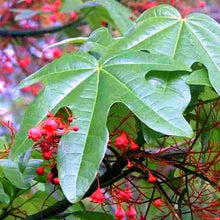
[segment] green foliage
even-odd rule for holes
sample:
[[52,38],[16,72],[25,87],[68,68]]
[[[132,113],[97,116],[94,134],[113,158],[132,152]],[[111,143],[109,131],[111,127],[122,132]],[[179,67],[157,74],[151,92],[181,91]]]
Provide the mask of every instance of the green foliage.
[[[121,33],[124,37],[114,39],[107,28],[101,28],[93,32],[88,39],[72,39],[62,42],[84,43],[77,52],[65,55],[34,73],[20,83],[19,88],[25,87],[41,81],[45,86],[44,90],[38,95],[27,111],[11,151],[10,159],[0,160],[0,164],[7,179],[16,187],[22,189],[28,188],[30,180],[34,178],[36,169],[42,161],[35,159],[30,159],[30,152],[24,153],[32,147],[33,142],[26,137],[31,127],[35,127],[46,118],[48,111],[55,113],[65,106],[78,118],[71,125],[79,125],[79,132],[70,132],[62,137],[57,154],[57,164],[61,187],[64,194],[69,201],[73,203],[81,200],[90,187],[95,178],[106,152],[109,134],[120,123],[120,119],[132,112],[132,118],[127,122],[140,131],[147,145],[155,147],[163,136],[176,136],[182,141],[193,136],[195,114],[193,110],[199,98],[211,100],[219,96],[214,91],[220,94],[220,66],[218,61],[220,49],[219,41],[220,29],[218,24],[206,15],[194,14],[182,19],[178,11],[174,8],[166,5],[162,5],[147,11],[139,18],[135,25],[129,19],[130,11],[114,1],[89,1],[81,6],[81,1],[77,1],[85,13],[94,7],[87,19],[93,28],[100,27],[100,20],[106,20]],[[102,213],[90,212],[83,210],[74,210],[63,214],[68,217],[72,216],[81,219],[111,219],[111,217]],[[0,184],[0,200],[7,205],[8,197]],[[219,141],[218,128],[206,135],[211,139]],[[194,69],[193,64],[198,62],[200,67]],[[126,130],[132,129],[126,126],[119,128]],[[154,167],[153,162],[148,167]],[[204,119],[200,123],[206,121],[205,114]],[[212,121],[208,125],[212,125]]]

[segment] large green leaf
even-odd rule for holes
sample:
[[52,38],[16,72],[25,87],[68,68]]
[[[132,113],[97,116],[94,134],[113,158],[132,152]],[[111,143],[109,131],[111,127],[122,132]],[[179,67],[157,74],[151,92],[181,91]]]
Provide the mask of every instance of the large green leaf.
[[[103,58],[98,62],[95,58],[87,54],[77,52],[66,55],[43,68],[23,81],[22,86],[26,86],[38,81],[42,81],[46,85],[44,90],[35,100],[30,106],[25,116],[20,130],[11,151],[11,157],[14,159],[24,152],[30,147],[32,142],[27,139],[28,130],[32,127],[38,125],[45,117],[48,111],[57,112],[62,106],[68,106],[76,117],[78,118],[75,122],[80,128],[78,132],[71,132],[63,136],[58,150],[57,161],[61,186],[66,196],[71,202],[75,202],[81,199],[90,186],[95,177],[102,159],[105,153],[106,147],[108,140],[108,133],[106,127],[106,122],[109,110],[112,104],[119,102],[124,103],[140,120],[151,128],[162,133],[173,135],[191,137],[192,133],[191,128],[182,115],[183,112],[190,100],[190,92],[188,87],[177,72],[161,72],[166,71],[189,70],[186,66],[178,62],[174,62],[171,58],[163,55],[152,55],[144,52],[128,50],[115,54],[111,54]],[[157,70],[157,72],[149,72],[152,70]]]
[[208,70],[210,82],[217,92],[220,94],[220,40],[220,27],[217,22],[207,15],[203,14],[192,14],[183,19],[179,12],[173,7],[166,5],[161,5],[145,12],[139,19],[134,29],[119,43],[114,47],[118,49],[126,49],[131,48],[140,50],[144,49],[156,53],[168,55],[190,66],[195,62],[200,62],[204,64]]

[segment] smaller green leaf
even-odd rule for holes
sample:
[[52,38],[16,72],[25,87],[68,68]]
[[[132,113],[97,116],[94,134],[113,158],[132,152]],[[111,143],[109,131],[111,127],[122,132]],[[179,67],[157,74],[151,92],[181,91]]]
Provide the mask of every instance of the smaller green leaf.
[[86,37],[78,37],[74,38],[69,38],[56,43],[52,44],[47,47],[48,49],[51,48],[59,46],[70,43],[75,44],[80,44],[84,43],[89,39]]
[[9,181],[5,178],[1,178],[0,180],[4,188],[5,193],[10,197],[13,197],[15,188],[10,182],[11,181]]
[[18,188],[23,189],[25,189],[29,187],[29,184],[25,182],[23,177],[22,174],[19,169],[18,164],[8,159],[1,159],[0,162],[0,166],[1,166],[6,177],[12,184]]
[[1,159],[0,162],[0,166],[1,166],[6,177],[12,184],[18,188],[22,189],[26,189],[30,186],[30,182],[36,175],[36,169],[42,162],[42,160],[32,159],[28,162],[26,167],[23,173],[20,171],[18,163],[8,159]]
[[19,167],[19,169],[22,171],[20,172],[24,172],[24,171],[31,156],[33,149],[31,148],[29,149],[19,157],[19,163],[18,161]]
[[87,20],[90,25],[93,29],[97,29],[101,26],[100,21],[103,21],[102,20],[107,22],[114,27],[118,29],[120,33],[124,35],[131,28],[134,23],[134,22],[130,20],[130,16],[134,16],[129,9],[125,7],[121,4],[118,2],[114,0],[93,0],[92,2],[88,2],[84,4],[84,9],[85,13],[88,13],[91,8],[91,4],[94,9],[90,12],[87,18]]
[[0,203],[7,204],[11,201],[10,200],[9,196],[5,193],[4,188],[2,183],[0,181]]
[[199,70],[193,71],[188,77],[186,81],[187,84],[192,85],[203,85],[207,86],[212,87],[212,86],[209,80],[208,71],[205,69],[201,69]]
[[102,55],[105,54],[108,48],[113,45],[115,41],[111,35],[110,34],[107,28],[100,28],[96,30],[90,35],[90,36],[88,40],[85,44],[81,46],[80,51],[87,52],[94,52],[100,54],[98,55]]
[[[107,126],[109,133],[110,133],[114,132],[115,128],[126,131],[133,139],[136,139],[136,133],[134,129],[136,125],[135,119],[133,115],[128,107],[122,103],[115,103],[111,108],[109,112],[109,116],[107,122]],[[125,121],[122,123],[120,122]]]
[[158,138],[160,138],[163,134],[160,133],[155,131],[147,126],[145,124],[141,123],[142,130],[144,138],[147,144],[151,144],[155,142]]

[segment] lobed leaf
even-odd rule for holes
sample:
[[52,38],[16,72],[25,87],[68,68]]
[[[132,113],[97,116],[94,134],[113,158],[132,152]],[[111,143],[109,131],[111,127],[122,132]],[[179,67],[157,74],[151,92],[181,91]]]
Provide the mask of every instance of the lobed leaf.
[[75,202],[81,199],[90,186],[95,177],[105,153],[108,140],[108,132],[106,126],[108,113],[111,106],[115,103],[119,102],[123,103],[144,123],[152,129],[165,134],[190,137],[192,136],[192,129],[186,121],[182,114],[190,100],[190,92],[189,88],[181,77],[182,73],[178,72],[191,70],[183,64],[163,55],[154,55],[139,51],[129,50],[107,55],[98,62],[95,58],[89,55],[78,52],[66,55],[48,65],[29,77],[21,83],[21,86],[26,86],[38,81],[42,81],[45,85],[45,89],[35,100],[30,106],[27,112],[11,152],[11,157],[15,159],[30,147],[32,142],[27,139],[28,130],[32,127],[36,126],[45,118],[48,111],[56,112],[62,107],[67,106],[78,119],[74,121],[80,128],[78,132],[71,132],[63,136],[57,154],[57,162],[61,186],[65,195],[69,201]]
[[205,65],[208,71],[210,81],[215,90],[220,94],[220,43],[219,39],[220,35],[220,25],[213,19],[207,15],[203,14],[192,14],[183,19],[179,12],[174,7],[166,5],[161,5],[143,13],[139,19],[136,26],[126,35],[126,37],[113,47],[117,50],[126,49],[147,50],[153,53],[158,53],[167,55],[186,64],[190,67],[194,62],[199,62]]

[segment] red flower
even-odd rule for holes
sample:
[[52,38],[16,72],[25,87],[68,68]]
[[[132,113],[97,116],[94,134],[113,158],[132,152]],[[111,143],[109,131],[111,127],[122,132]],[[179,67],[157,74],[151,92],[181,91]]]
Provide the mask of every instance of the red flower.
[[35,127],[30,129],[28,134],[28,138],[33,140],[34,141],[38,141],[42,136],[41,129],[39,127]]
[[129,208],[126,213],[128,220],[135,220],[137,216],[136,210],[131,206],[129,206]]
[[126,202],[130,201],[132,198],[132,193],[129,186],[127,186],[124,190],[120,190],[118,191],[118,195],[117,195],[121,201]]
[[105,199],[103,193],[102,194],[101,190],[99,186],[96,191],[92,194],[91,199],[92,197],[92,202],[102,204],[103,203]]
[[55,120],[51,119],[46,119],[48,120],[44,121],[43,127],[45,131],[45,132],[50,134],[54,132],[58,127],[58,126]]
[[27,58],[22,59],[18,62],[19,66],[24,69],[28,67],[27,66],[31,63],[31,61],[29,57],[25,57]]
[[120,149],[121,150],[127,150],[128,142],[129,142],[127,136],[125,132],[123,132],[120,136],[115,139],[115,144],[116,148]]
[[74,20],[72,21],[76,20],[78,16],[77,17],[77,12],[73,11],[73,13],[72,11],[70,15],[71,19],[72,20]]
[[131,139],[130,150],[135,151],[139,149],[139,146],[132,140]]
[[121,206],[117,208],[115,212],[115,216],[116,220],[123,220],[125,216],[125,212],[123,208],[121,207],[123,206]]

